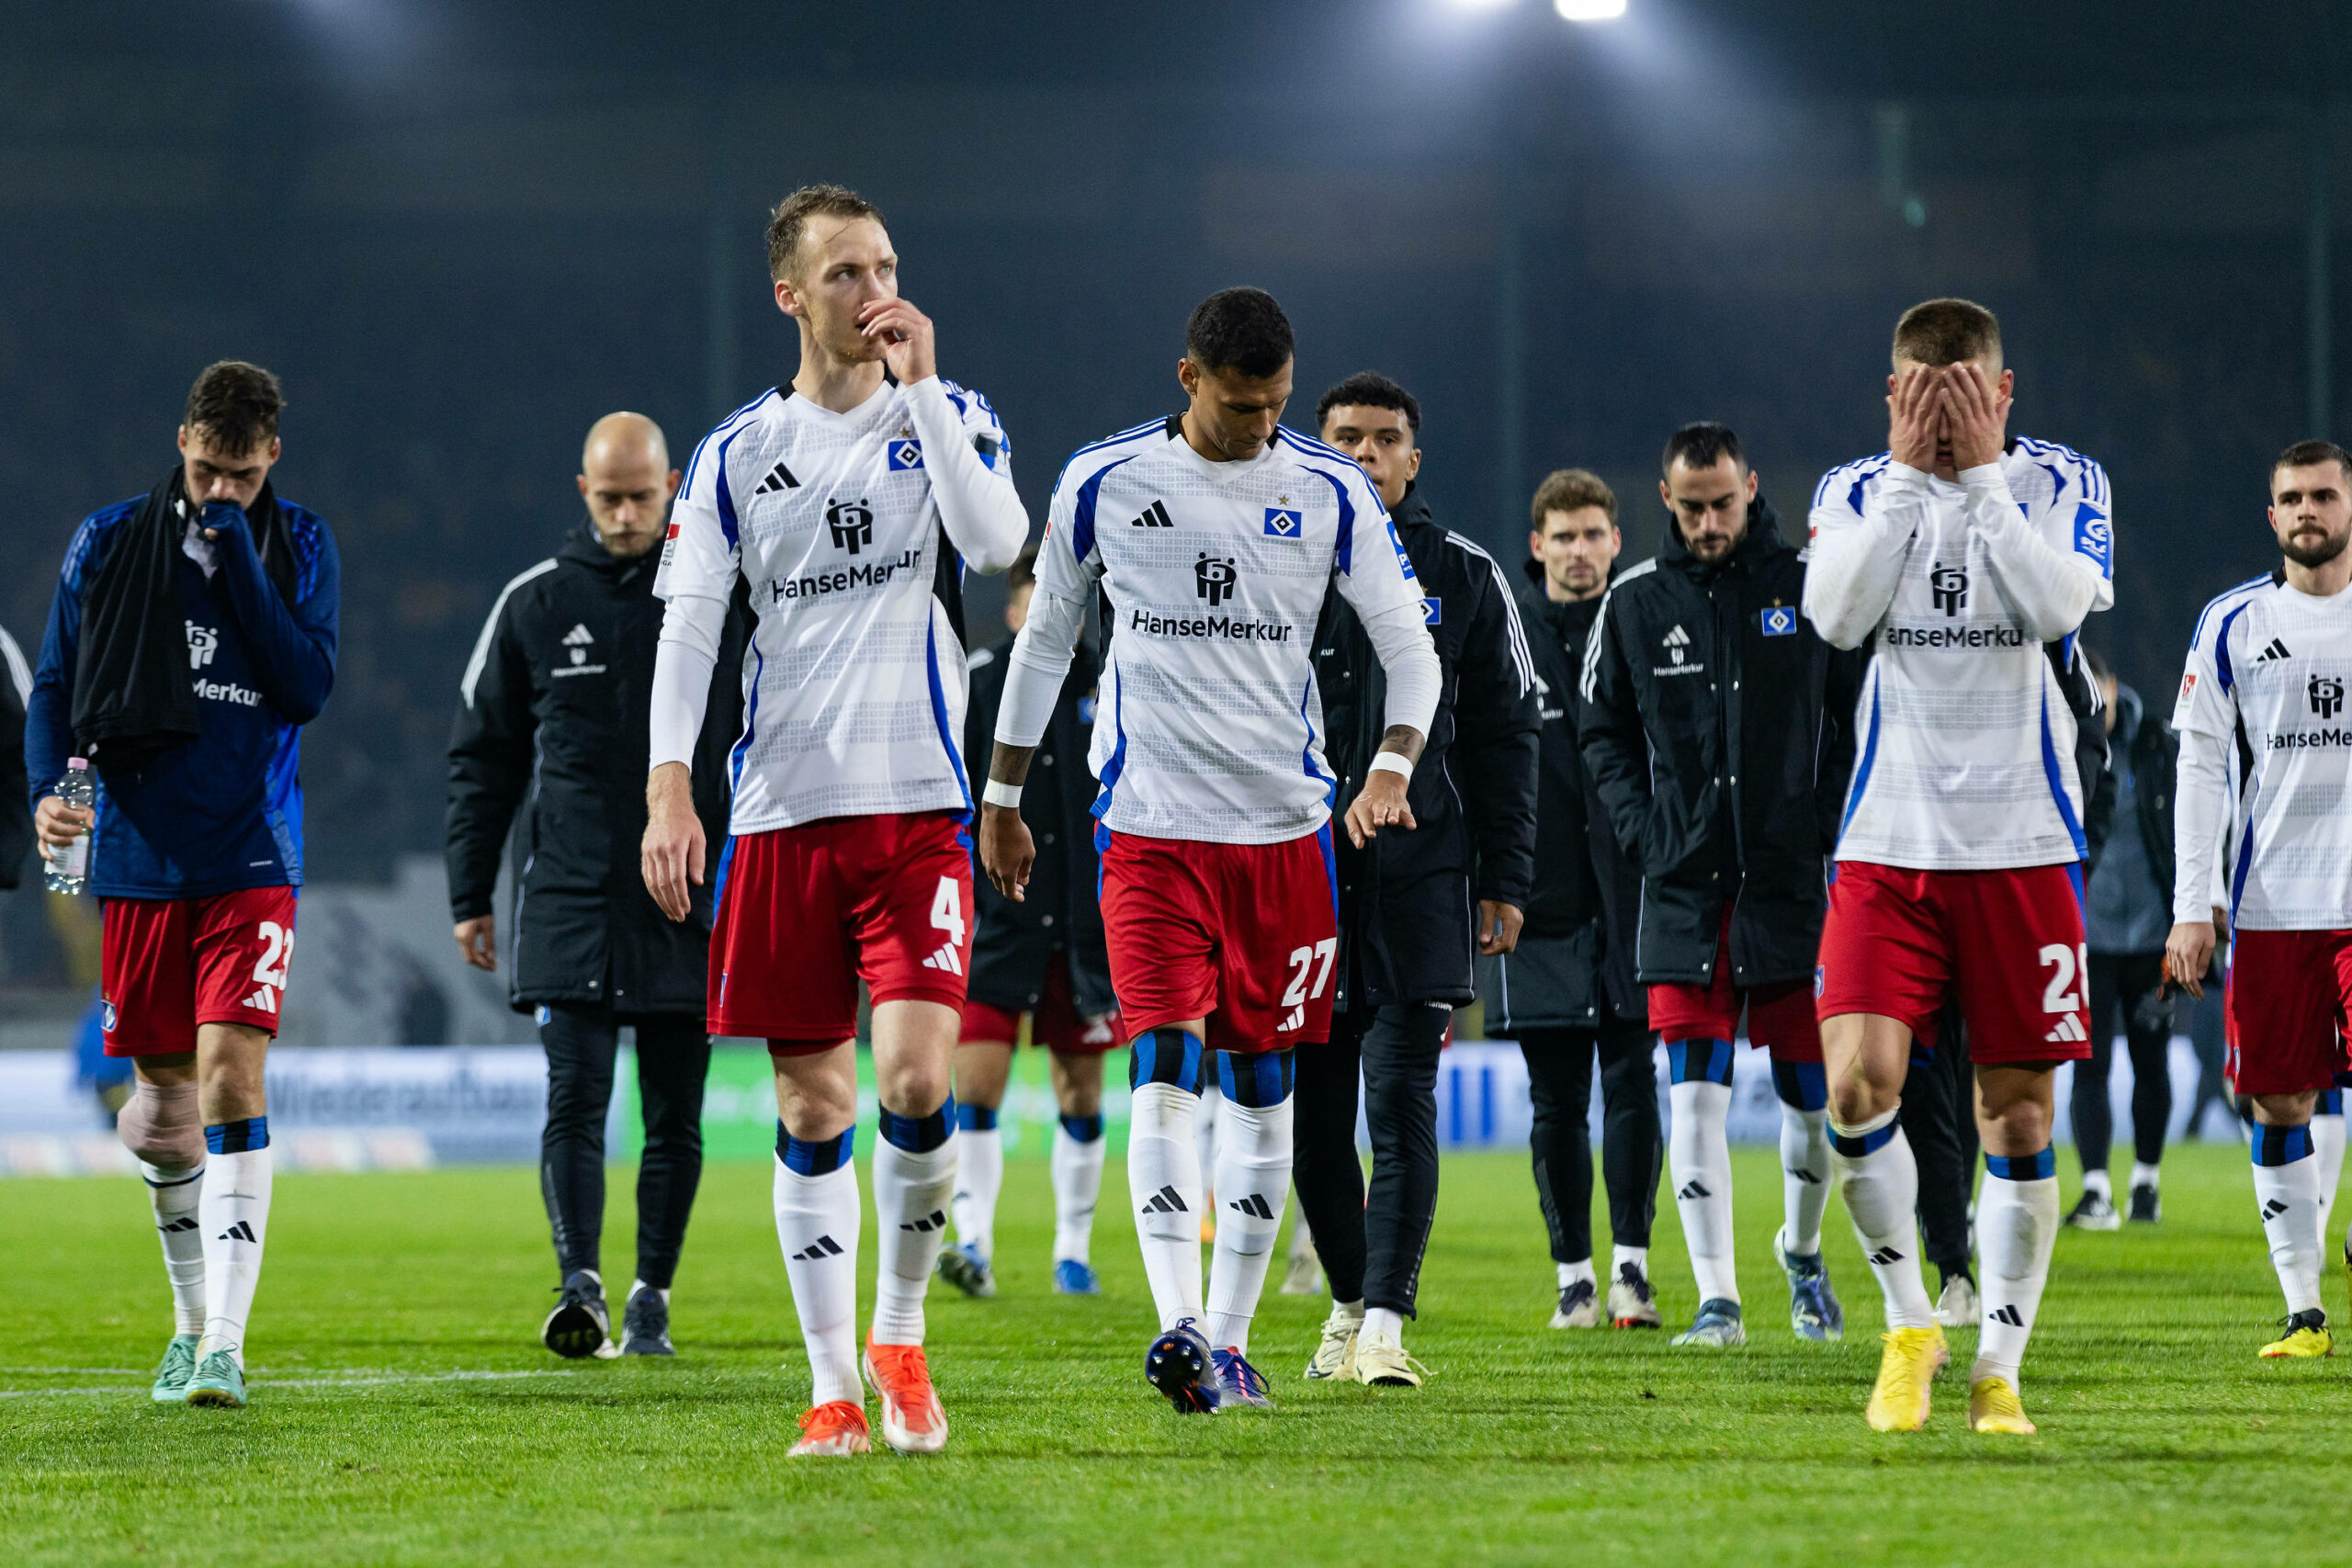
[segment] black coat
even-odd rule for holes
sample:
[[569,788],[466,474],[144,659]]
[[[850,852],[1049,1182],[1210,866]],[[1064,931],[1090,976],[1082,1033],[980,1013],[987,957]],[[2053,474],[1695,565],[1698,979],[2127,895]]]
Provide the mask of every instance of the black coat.
[[1646,996],[1635,974],[1634,940],[1643,882],[1639,868],[1619,843],[1596,784],[1582,760],[1577,733],[1577,687],[1587,639],[1600,608],[1600,597],[1558,604],[1545,594],[1542,565],[1531,559],[1521,567],[1529,580],[1517,598],[1537,673],[1542,723],[1534,885],[1521,942],[1571,939],[1592,932],[1579,947],[1596,954],[1594,976],[1611,1013],[1625,1021],[1646,1021]]
[[544,1003],[601,1004],[625,1014],[702,1014],[717,868],[727,832],[728,752],[741,728],[741,671],[750,613],[740,590],[722,640],[693,771],[695,804],[708,840],[708,863],[687,921],[672,923],[644,887],[640,863],[650,747],[650,692],[664,604],[651,594],[658,552],[621,560],[609,555],[584,521],[555,555],[509,583],[493,608],[469,666],[450,743],[446,852],[453,920],[491,913],[501,848],[512,832],[517,902],[507,937],[511,1001],[521,1011]]
[[0,890],[18,886],[35,840],[25,759],[24,736],[31,674],[22,651],[5,630],[0,630]]
[[[1392,514],[1430,608],[1429,626],[1443,671],[1441,699],[1407,795],[1418,825],[1414,830],[1384,829],[1361,852],[1350,844],[1342,824],[1333,822],[1340,905],[1338,1010],[1427,1001],[1464,1004],[1474,997],[1475,897],[1526,908],[1533,883],[1539,719],[1532,665],[1509,583],[1498,565],[1477,546],[1437,525],[1417,491],[1408,489]],[[1326,759],[1338,779],[1335,812],[1353,800],[1385,732],[1385,680],[1367,633],[1334,591],[1327,595],[1316,645],[1316,675],[1325,718]]]
[[[975,877],[977,913],[967,990],[972,999],[1012,1013],[1034,1009],[1039,1001],[1050,958],[1057,948],[1066,951],[1074,1006],[1086,1018],[1106,1015],[1114,1008],[1099,897],[1099,864],[1091,810],[1098,790],[1088,766],[1100,666],[1093,649],[1081,640],[1024,783],[1020,814],[1032,833],[1036,856],[1023,901],[1017,903],[1000,895],[985,876]],[[975,780],[986,779],[1012,647],[1011,640],[972,655],[963,754]]]
[[1699,563],[1671,525],[1661,555],[1622,574],[1604,599],[1584,663],[1578,734],[1620,844],[1639,862],[1644,876],[1637,964],[1644,983],[1707,984],[1713,970],[1724,904],[1731,902],[1730,963],[1735,984],[1754,987],[1812,977],[1826,903],[1824,859],[1834,847],[1853,758],[1852,717],[1865,655],[1830,649],[1801,612],[1805,558],[1781,537],[1771,507],[1760,498],[1750,508],[1747,536],[1719,568]]

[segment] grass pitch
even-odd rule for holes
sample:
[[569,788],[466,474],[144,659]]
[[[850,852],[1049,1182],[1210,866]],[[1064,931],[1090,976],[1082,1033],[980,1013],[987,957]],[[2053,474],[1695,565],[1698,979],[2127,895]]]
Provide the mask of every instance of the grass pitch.
[[[254,1404],[243,1413],[152,1407],[144,1387],[169,1331],[168,1303],[140,1190],[120,1179],[0,1183],[13,1266],[0,1328],[0,1538],[17,1564],[957,1562],[1412,1563],[1485,1561],[1832,1565],[2343,1562],[2352,1363],[2260,1363],[2254,1353],[2280,1311],[2239,1149],[2189,1146],[2167,1160],[2165,1224],[2109,1235],[2064,1232],[2022,1390],[2041,1437],[1992,1439],[1964,1430],[1966,1331],[1925,1434],[1881,1437],[1860,1416],[1876,1364],[1877,1295],[1834,1200],[1827,1247],[1853,1332],[1828,1348],[1794,1342],[1769,1249],[1780,1193],[1770,1150],[1736,1152],[1742,1275],[1753,1342],[1741,1352],[1672,1351],[1659,1334],[1546,1331],[1553,1280],[1523,1158],[1450,1158],[1412,1348],[1434,1371],[1422,1392],[1306,1385],[1298,1378],[1327,1303],[1268,1295],[1252,1348],[1283,1404],[1275,1414],[1179,1419],[1140,1381],[1152,1319],[1114,1161],[1098,1226],[1099,1301],[1048,1294],[1049,1199],[1042,1159],[1012,1162],[1002,1214],[998,1300],[933,1293],[931,1357],[954,1427],[949,1453],[930,1461],[786,1461],[808,1387],[761,1166],[708,1169],[674,1303],[675,1362],[558,1363],[533,1338],[553,1275],[533,1172],[505,1169],[280,1179],[251,1349]],[[1696,1306],[1667,1201],[1653,1257],[1670,1324]],[[627,1170],[614,1171],[607,1272],[626,1280],[632,1224]]]

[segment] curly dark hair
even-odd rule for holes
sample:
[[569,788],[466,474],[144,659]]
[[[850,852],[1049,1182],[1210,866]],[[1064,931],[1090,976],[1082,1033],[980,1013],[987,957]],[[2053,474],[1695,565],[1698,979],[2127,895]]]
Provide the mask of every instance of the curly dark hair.
[[187,397],[182,423],[229,453],[243,454],[266,445],[277,435],[285,401],[278,379],[268,370],[245,361],[220,361],[209,366],[198,375]]
[[1374,371],[1359,371],[1326,390],[1318,400],[1316,411],[1317,430],[1321,430],[1332,407],[1347,405],[1385,409],[1402,412],[1412,434],[1417,437],[1422,418],[1418,400],[1397,382]]
[[1295,344],[1291,325],[1278,303],[1264,290],[1248,286],[1223,289],[1208,297],[1193,312],[1186,326],[1185,353],[1197,368],[1214,371],[1232,371],[1255,379],[1273,376],[1294,359]]

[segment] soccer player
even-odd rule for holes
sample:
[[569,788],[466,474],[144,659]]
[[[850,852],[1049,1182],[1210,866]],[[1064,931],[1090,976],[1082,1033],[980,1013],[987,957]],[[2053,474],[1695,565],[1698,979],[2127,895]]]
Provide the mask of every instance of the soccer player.
[[[192,387],[177,437],[181,461],[148,493],[90,514],[69,546],[48,621],[28,712],[24,751],[40,840],[53,856],[90,832],[90,886],[103,902],[102,1017],[106,1054],[132,1059],[136,1083],[117,1123],[148,1185],[174,1301],[176,1327],[152,1389],[155,1402],[236,1407],[245,1404],[243,1346],[268,1228],[272,1173],[264,1070],[288,979],[303,850],[300,728],[322,711],[335,674],[340,559],[324,520],[273,491],[283,398],[275,376],[250,363],[209,366]],[[97,775],[97,810],[66,807],[54,791],[71,754],[86,759]]]
[[2165,962],[2171,981],[2199,996],[2216,942],[2211,901],[2217,839],[2225,817],[2238,824],[2227,883],[2233,945],[2226,996],[2232,1074],[2238,1092],[2251,1100],[2254,1190],[2289,1313],[2283,1336],[2260,1349],[2265,1359],[2329,1356],[2333,1341],[2321,1299],[2324,1197],[2310,1125],[2316,1100],[2332,1089],[2345,1053],[2337,1027],[2352,997],[2352,845],[2343,828],[2342,802],[2352,784],[2352,724],[2344,712],[2352,651],[2352,457],[2332,443],[2310,440],[2287,448],[2271,468],[2269,521],[2283,558],[2279,568],[2232,589],[2207,605],[2196,628],[2173,718],[2180,738],[2174,916]]
[[1831,1096],[1831,1143],[1847,1205],[1886,1303],[1888,1331],[1866,1418],[1878,1430],[1917,1430],[1928,1416],[1933,1375],[1949,1355],[1926,1292],[1914,1232],[1918,1171],[1896,1114],[1914,1039],[1932,1046],[1938,1010],[1954,993],[1966,1021],[1987,1176],[1977,1208],[1983,1313],[1968,1409],[1972,1430],[2030,1434],[2017,1382],[2060,1218],[2051,1138],[2054,1066],[2089,1055],[2082,874],[2086,789],[2073,759],[2078,728],[2065,689],[2072,638],[2087,613],[2111,604],[2111,499],[2099,465],[2061,446],[2006,435],[2014,386],[1994,313],[1968,300],[1936,299],[1906,310],[1894,333],[1889,452],[1831,470],[1815,493],[1805,610],[1825,638],[1841,649],[1876,643],[1857,709],[1860,754],[1843,811],[1816,993]]
[[[528,850],[515,876],[510,998],[518,1010],[535,1010],[549,1073],[539,1181],[558,1255],[560,1300],[541,1326],[541,1340],[560,1355],[671,1354],[669,1297],[702,1167],[700,1116],[710,1049],[704,1014],[710,906],[707,888],[696,889],[692,920],[664,919],[626,852],[642,837],[648,701],[663,609],[651,589],[670,502],[679,482],[660,428],[641,414],[608,413],[588,432],[577,481],[586,512],[557,553],[512,580],[494,602],[462,679],[450,744],[446,853],[455,937],[466,963],[494,973],[498,959],[493,898],[502,852],[519,812]],[[637,1272],[624,1303],[621,1345],[613,1347],[599,1258],[605,1210],[605,1133],[621,1026],[633,1028],[645,1136],[637,1185]],[[725,758],[740,708],[740,675],[720,660],[694,774],[696,809],[709,835],[725,832]],[[747,616],[739,610],[727,629],[738,666]]]
[[[745,403],[706,437],[686,466],[654,591],[668,602],[654,675],[644,876],[665,914],[684,921],[707,869],[718,881],[707,992],[711,1032],[768,1039],[779,1111],[774,1210],[814,1383],[795,1455],[855,1454],[869,1448],[854,1322],[861,1210],[852,1156],[857,1099],[854,1033],[859,980],[869,987],[881,1136],[871,1161],[879,1252],[876,1305],[862,1362],[880,1398],[882,1439],[900,1452],[938,1451],[948,1429],[923,1354],[924,1296],[943,1235],[956,1164],[950,1076],[971,948],[970,795],[958,744],[966,692],[965,654],[934,584],[947,549],[984,574],[1007,568],[1024,541],[1028,521],[1009,476],[1009,443],[987,400],[938,377],[933,323],[899,295],[898,261],[879,211],[852,190],[820,184],[796,191],[776,209],[767,236],[775,301],[797,324],[801,359],[793,381]],[[715,867],[694,805],[692,766],[730,593],[744,581],[758,619],[745,666],[746,723],[730,756],[731,835]]]
[[[1024,897],[1035,848],[1019,812],[1031,759],[1046,732],[1085,607],[1101,585],[1114,617],[1091,761],[1101,784],[1102,904],[1112,972],[1131,1050],[1130,1193],[1160,1329],[1146,1358],[1146,1375],[1182,1412],[1272,1404],[1247,1355],[1250,1325],[1273,1247],[1292,1169],[1293,1048],[1313,1049],[1329,1036],[1337,939],[1330,829],[1338,784],[1325,762],[1311,639],[1331,583],[1362,621],[1387,679],[1385,739],[1344,818],[1352,842],[1414,825],[1406,790],[1437,704],[1440,672],[1410,562],[1368,478],[1351,458],[1279,424],[1293,385],[1293,331],[1272,296],[1247,287],[1212,294],[1189,318],[1178,375],[1188,408],[1079,450],[1057,482],[1028,621],[1013,649],[983,808],[980,850],[988,875],[1008,897]],[[1210,1077],[1224,1092],[1214,1187],[1220,1211],[1204,1304],[1197,1227],[1204,1178],[1193,1136],[1196,1094]]]
[[[1103,1170],[1102,1059],[1120,1042],[1097,893],[1099,865],[1090,813],[1095,789],[1084,766],[1098,710],[1096,654],[1082,642],[1054,708],[1046,742],[1035,761],[1022,808],[1039,852],[1028,899],[1015,904],[986,882],[979,884],[969,987],[956,1059],[959,1167],[951,1211],[958,1244],[940,1252],[939,1273],[969,1295],[993,1296],[994,1220],[1004,1165],[997,1121],[1009,1078],[1022,1013],[1030,1014],[1032,1043],[1046,1048],[1058,1119],[1048,1158],[1056,1209],[1052,1284],[1057,1293],[1093,1295],[1101,1289],[1091,1261],[1091,1232]],[[987,756],[994,734],[1012,646],[1011,638],[970,656],[970,701],[965,727],[966,757]],[[1025,548],[1008,574],[1007,626],[1018,635],[1035,591],[1035,547]]]
[[[1363,848],[1336,843],[1339,914],[1332,1029],[1328,1043],[1297,1058],[1295,1181],[1302,1217],[1311,1221],[1334,1301],[1306,1376],[1418,1388],[1425,1371],[1401,1346],[1404,1321],[1415,1315],[1419,1272],[1435,1214],[1439,1176],[1435,1080],[1455,1007],[1475,998],[1475,958],[1514,949],[1534,874],[1538,723],[1533,669],[1508,581],[1486,550],[1439,525],[1419,484],[1420,405],[1388,378],[1363,371],[1325,390],[1316,411],[1322,439],[1357,460],[1374,483],[1410,559],[1442,669],[1441,694],[1408,797],[1417,828]],[[1372,643],[1344,598],[1331,595],[1316,636],[1316,686],[1324,706],[1327,762],[1351,795],[1378,755],[1386,723],[1385,692]],[[1373,1159],[1369,1193],[1356,1144],[1360,1083]]]
[[1736,1265],[1727,1118],[1735,1043],[1744,1012],[1750,1044],[1766,1048],[1781,1115],[1784,1219],[1772,1248],[1789,1287],[1792,1331],[1814,1342],[1839,1339],[1844,1320],[1819,1246],[1827,1197],[1826,1089],[1809,991],[1823,911],[1823,855],[1851,759],[1851,697],[1861,660],[1832,650],[1803,623],[1805,558],[1784,538],[1734,432],[1704,422],[1676,431],[1663,450],[1660,492],[1671,520],[1661,556],[1621,574],[1603,598],[1585,650],[1579,730],[1584,757],[1621,844],[1644,868],[1635,963],[1647,990],[1648,1021],[1668,1047],[1671,1114],[1668,1160],[1702,1302],[1676,1345],[1725,1347],[1746,1343]]
[[[1623,550],[1617,498],[1602,479],[1585,469],[1560,469],[1535,490],[1519,606],[1536,671],[1542,724],[1534,886],[1519,943],[1511,953],[1480,960],[1487,1034],[1518,1041],[1530,1075],[1531,1148],[1538,1200],[1555,1261],[1558,1298],[1551,1328],[1661,1326],[1646,1265],[1664,1151],[1646,998],[1634,963],[1641,872],[1619,844],[1577,743],[1577,693],[1585,644]],[[1604,1302],[1594,1265],[1590,1211],[1593,1178],[1588,1116],[1597,1057],[1603,1101],[1602,1166],[1613,1245]]]

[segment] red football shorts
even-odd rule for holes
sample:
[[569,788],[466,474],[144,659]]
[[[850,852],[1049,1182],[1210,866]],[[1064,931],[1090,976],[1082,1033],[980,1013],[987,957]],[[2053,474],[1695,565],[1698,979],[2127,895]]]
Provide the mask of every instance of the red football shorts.
[[707,981],[707,1015],[711,1033],[784,1042],[784,1054],[829,1048],[854,1036],[859,980],[864,979],[875,1003],[920,998],[960,1009],[966,997],[973,890],[970,836],[954,815],[941,812],[836,818],[731,839],[722,855]]
[[1205,1017],[1210,1049],[1259,1054],[1329,1040],[1337,940],[1335,872],[1328,824],[1316,833],[1275,844],[1230,844],[1102,832],[1102,903],[1114,987],[1120,1000],[1122,1032],[1131,1040],[1157,1027]]
[[1823,1058],[1811,988],[1802,980],[1770,987],[1738,987],[1732,982],[1730,953],[1731,908],[1725,905],[1709,985],[1661,984],[1647,987],[1649,1025],[1666,1044],[1694,1039],[1736,1040],[1742,1011],[1746,1010],[1750,1043],[1768,1048],[1773,1060],[1818,1064]]
[[2334,1087],[2335,1072],[2347,1064],[2341,1031],[2352,1002],[2352,931],[2239,931],[2234,935],[2225,996],[2228,1076],[2240,1094],[2292,1094]]
[[1933,1047],[1937,1017],[1948,994],[1956,997],[1967,1030],[1971,1059],[1981,1066],[2045,1062],[2089,1057],[2088,979],[2079,863],[1984,871],[1934,871],[1838,861],[1820,950],[1815,1007],[1822,1020],[1854,1012],[1884,1015],[1905,1024],[1922,1044]]
[[[1057,950],[1050,956],[1039,998],[1031,1010],[1031,1043],[1062,1055],[1101,1055],[1125,1043],[1116,1011],[1091,1021],[1079,1013],[1074,1003],[1065,950]],[[1008,1010],[967,998],[959,1043],[1016,1043],[1021,1010]]]
[[199,1025],[228,1022],[277,1033],[294,939],[297,896],[291,886],[255,887],[216,896],[174,899],[107,898],[102,903],[101,1009],[105,1054],[127,1057],[193,1051]]

